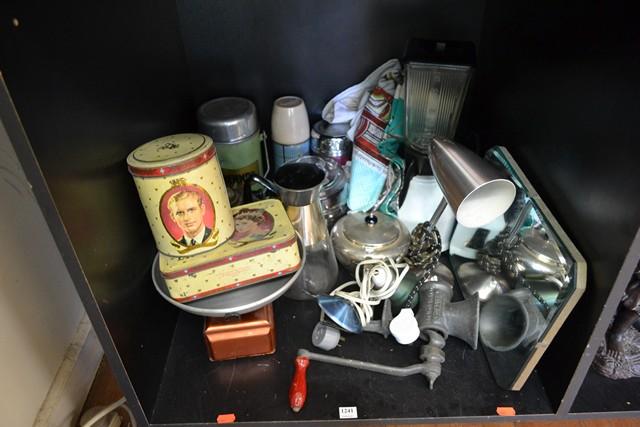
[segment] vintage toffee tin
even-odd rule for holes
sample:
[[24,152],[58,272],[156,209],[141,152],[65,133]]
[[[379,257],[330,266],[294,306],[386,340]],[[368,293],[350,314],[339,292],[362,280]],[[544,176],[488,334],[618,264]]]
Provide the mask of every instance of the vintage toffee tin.
[[300,258],[295,231],[280,201],[275,199],[261,201],[239,206],[233,208],[235,230],[229,241],[214,250],[193,256],[175,257],[159,255],[159,269],[164,278],[171,297],[179,302],[188,302],[219,293],[254,284],[295,272],[300,268]]
[[129,170],[133,177],[159,252],[166,255],[175,256],[193,255],[214,249],[229,239],[233,233],[234,229],[232,214],[222,174],[211,137],[199,134],[178,134],[155,139],[139,147],[129,154],[127,161]]

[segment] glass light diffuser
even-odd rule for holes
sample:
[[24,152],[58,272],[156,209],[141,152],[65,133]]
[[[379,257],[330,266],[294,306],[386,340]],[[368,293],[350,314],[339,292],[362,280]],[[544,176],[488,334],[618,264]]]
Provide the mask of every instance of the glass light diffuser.
[[406,67],[406,133],[408,142],[412,147],[421,152],[427,152],[427,147],[434,136],[454,139],[459,119],[471,78],[473,69],[469,66],[416,62],[409,62]]

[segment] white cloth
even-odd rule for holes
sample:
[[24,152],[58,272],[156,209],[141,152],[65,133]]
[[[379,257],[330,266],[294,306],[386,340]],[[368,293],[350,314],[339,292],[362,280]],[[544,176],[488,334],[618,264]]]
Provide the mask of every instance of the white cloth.
[[367,102],[370,94],[377,84],[381,77],[388,72],[393,72],[397,73],[401,71],[401,65],[399,59],[391,59],[380,66],[370,74],[360,83],[350,87],[332,98],[324,107],[322,113],[322,118],[329,123],[344,123],[349,122],[351,126],[347,134],[350,139],[353,140],[355,129],[358,123],[359,117]]

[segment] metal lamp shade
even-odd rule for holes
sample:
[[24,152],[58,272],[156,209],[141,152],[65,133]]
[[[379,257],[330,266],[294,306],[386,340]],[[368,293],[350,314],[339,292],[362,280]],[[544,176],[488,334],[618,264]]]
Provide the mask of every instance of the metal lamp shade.
[[470,228],[476,228],[486,225],[505,212],[512,204],[516,194],[515,185],[507,179],[503,178],[499,172],[490,164],[482,159],[470,150],[447,139],[436,137],[432,140],[430,147],[430,162],[433,173],[448,203],[456,214],[457,221],[464,226]]
[[343,298],[335,296],[325,295],[319,295],[317,298],[317,302],[322,311],[334,322],[340,327],[349,332],[357,334],[362,333],[362,326],[357,313],[353,305]]

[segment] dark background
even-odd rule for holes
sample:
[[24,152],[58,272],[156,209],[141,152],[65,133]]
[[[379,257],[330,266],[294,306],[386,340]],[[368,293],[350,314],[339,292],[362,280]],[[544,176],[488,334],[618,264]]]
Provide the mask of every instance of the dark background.
[[446,0],[354,0],[303,1],[289,0],[265,1],[255,0],[221,1],[197,0],[177,0],[178,14],[187,63],[190,71],[193,98],[197,104],[219,96],[243,96],[255,101],[263,128],[268,130],[273,99],[286,95],[296,95],[304,98],[309,114],[318,118],[326,102],[343,90],[361,81],[377,67],[390,59],[402,57],[406,44],[411,37],[444,40],[465,40],[480,44],[484,1]]
[[619,2],[539,2],[525,5],[507,1],[489,1],[487,5],[479,57],[476,127],[485,146],[506,145],[587,262],[588,276],[586,293],[542,359],[539,371],[553,400],[562,398],[557,392],[564,388],[574,373],[568,366],[575,366],[601,313],[604,304],[640,223],[640,179],[636,174],[640,149],[640,128],[636,125],[639,116],[640,33],[628,9]]
[[[638,150],[639,39],[632,13],[615,2],[538,2],[529,5],[500,0],[482,2],[459,0],[408,1],[212,0],[167,2],[142,0],[118,4],[71,1],[51,3],[5,1],[0,8],[0,66],[45,180],[37,183],[38,170],[31,170],[32,183],[48,187],[75,251],[65,256],[94,325],[122,386],[131,381],[148,417],[152,416],[161,385],[176,368],[171,360],[178,350],[173,329],[190,322],[154,294],[148,273],[155,247],[125,163],[125,156],[138,145],[159,136],[195,129],[194,110],[204,100],[225,95],[245,96],[255,101],[263,128],[268,129],[272,99],[285,94],[302,95],[312,116],[318,115],[327,99],[357,82],[390,57],[400,57],[409,37],[472,41],[477,44],[478,66],[467,120],[483,147],[505,144],[588,262],[587,291],[541,362],[539,374],[554,409],[559,404],[602,308],[640,220],[640,180],[634,175]],[[482,410],[467,407],[462,415],[480,415]],[[179,406],[166,417],[186,417]],[[397,411],[381,410],[384,417],[402,416]]]

